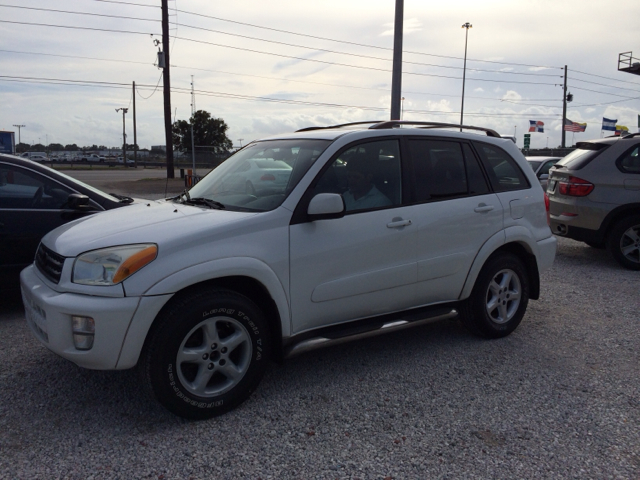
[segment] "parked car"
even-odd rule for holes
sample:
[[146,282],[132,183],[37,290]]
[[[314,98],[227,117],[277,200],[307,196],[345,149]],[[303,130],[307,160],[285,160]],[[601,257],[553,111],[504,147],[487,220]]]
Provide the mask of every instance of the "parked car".
[[116,198],[50,168],[27,159],[0,154],[0,236],[2,243],[0,250],[0,289],[17,288],[19,284],[19,273],[23,268],[32,263],[40,240],[46,233],[56,227],[75,219],[101,211],[131,204],[132,198]]
[[[317,347],[459,316],[470,331],[491,339],[511,334],[523,319],[529,300],[540,297],[540,274],[553,264],[557,243],[548,226],[544,192],[516,145],[489,129],[464,126],[487,136],[459,132],[460,125],[394,121],[349,128],[314,128],[253,142],[242,148],[182,195],[85,218],[49,233],[42,240],[34,264],[20,274],[27,321],[37,339],[55,353],[83,367],[95,369],[126,369],[138,365],[148,387],[168,410],[187,418],[206,418],[226,412],[244,401],[258,385],[269,359],[287,358]],[[226,189],[230,177],[254,171],[243,167],[252,159],[277,157],[292,167],[287,181],[253,192]]]
[[550,203],[551,230],[556,234],[584,242],[595,248],[607,248],[619,264],[628,269],[640,270],[640,133],[618,137],[612,137],[576,143],[578,148],[558,162],[551,170],[548,191]]
[[[243,162],[237,165],[234,172],[230,172],[221,188],[227,191],[256,195],[270,190],[282,192],[287,184],[292,171],[292,166],[281,160],[275,160],[271,157],[260,156],[262,157],[250,158]],[[265,152],[259,152],[263,155],[272,155],[272,152],[267,151]]]
[[[116,163],[125,165],[124,164],[124,161],[122,156],[120,156],[116,158]],[[126,163],[131,166],[135,166],[135,162],[133,159],[127,158]]]
[[93,162],[102,163],[106,162],[105,157],[95,154],[83,154],[85,155],[80,156],[80,161],[83,162]]
[[533,170],[536,176],[540,182],[543,189],[546,191],[548,184],[549,171],[551,167],[557,163],[562,157],[556,157],[542,156],[540,157],[530,156],[526,157],[527,161]]

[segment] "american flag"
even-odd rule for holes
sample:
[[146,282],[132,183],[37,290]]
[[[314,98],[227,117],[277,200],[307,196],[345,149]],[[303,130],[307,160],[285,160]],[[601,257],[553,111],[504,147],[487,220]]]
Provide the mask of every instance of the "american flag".
[[580,123],[574,122],[568,119],[565,119],[564,127],[564,131],[575,132],[584,132],[586,129],[587,123]]

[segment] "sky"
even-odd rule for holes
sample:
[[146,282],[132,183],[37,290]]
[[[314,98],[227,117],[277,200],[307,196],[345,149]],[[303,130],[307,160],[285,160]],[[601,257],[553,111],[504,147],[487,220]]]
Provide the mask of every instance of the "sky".
[[[601,137],[602,117],[613,119],[637,132],[640,109],[640,76],[618,71],[618,54],[628,51],[640,59],[639,0],[562,0],[452,0],[448,2],[425,0],[404,0],[402,115],[404,120],[460,123],[465,30],[461,24],[469,22],[463,123],[495,129],[502,134],[515,135],[520,148],[531,119],[544,122],[544,133],[531,133],[531,148],[557,147],[561,141],[564,65],[568,68],[567,83],[574,100],[567,107],[567,119],[588,125],[585,133],[566,133],[566,144]],[[301,128],[371,120],[388,120],[390,116],[395,0],[324,0],[320,2],[260,1],[170,0],[171,121],[189,119],[192,109],[192,80],[196,107],[224,120],[229,127],[227,134],[236,147],[266,136],[294,131]],[[117,147],[122,145],[122,112],[117,108],[130,108],[125,118],[128,143],[133,143],[133,81],[136,85],[136,121],[138,146],[165,145],[162,72],[156,65],[158,47],[153,43],[162,39],[160,0],[0,0],[0,130],[14,130],[24,143],[53,143]]]

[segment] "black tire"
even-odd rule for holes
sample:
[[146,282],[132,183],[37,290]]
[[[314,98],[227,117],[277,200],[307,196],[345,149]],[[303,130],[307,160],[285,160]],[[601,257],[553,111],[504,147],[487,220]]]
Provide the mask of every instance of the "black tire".
[[499,338],[507,336],[517,328],[525,314],[529,298],[529,280],[526,269],[522,261],[512,253],[500,252],[489,258],[478,275],[470,297],[461,303],[459,311],[462,322],[468,330],[477,335],[487,338]]
[[262,379],[270,353],[270,338],[265,318],[259,308],[248,298],[235,292],[222,289],[200,289],[178,297],[162,311],[147,341],[139,363],[143,379],[160,403],[174,414],[187,419],[206,419],[222,414],[236,407],[250,396]]
[[633,270],[640,270],[640,215],[634,215],[622,219],[615,224],[608,236],[607,246],[616,261],[625,268]]
[[606,244],[603,242],[597,242],[585,241],[584,243],[590,247],[596,249],[604,249],[606,248]]

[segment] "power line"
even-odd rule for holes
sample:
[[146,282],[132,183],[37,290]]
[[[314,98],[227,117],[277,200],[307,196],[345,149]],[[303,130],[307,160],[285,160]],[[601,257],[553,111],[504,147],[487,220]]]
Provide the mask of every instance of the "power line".
[[[387,73],[392,70],[373,67],[355,65],[343,63],[326,61],[322,60],[300,57],[245,48],[205,41],[201,40],[191,39],[183,37],[174,37],[181,40],[237,50],[266,55],[276,56],[282,58],[287,58],[297,60],[324,64],[327,65],[340,66],[367,70],[384,72]],[[402,71],[403,75],[410,75],[428,77],[445,78],[459,80],[462,78],[460,77]],[[508,83],[543,85],[553,86],[556,84],[537,82],[518,81],[512,80]],[[474,78],[475,81],[498,83],[505,83],[501,80],[495,80]]]
[[626,83],[634,85],[639,86],[639,84],[635,82],[627,81],[599,75],[583,72],[577,70],[569,69],[572,72],[578,73],[580,74],[592,76],[618,82]]
[[113,0],[94,0],[92,1],[107,3],[119,4],[133,6],[145,7],[156,8],[161,8],[157,5],[140,4],[136,3],[128,2]]
[[[203,90],[196,90],[198,95],[240,100],[256,101],[303,106],[315,106],[335,108],[356,108],[369,111],[387,111],[387,108],[322,102],[315,102],[254,96]],[[0,75],[0,81],[9,81],[26,83],[30,82],[52,84],[68,86],[84,86],[125,89],[131,88],[128,83],[50,78]],[[490,117],[525,117],[531,115],[528,113],[523,114],[513,113],[494,113],[472,112],[469,116]],[[458,112],[444,112],[436,110],[406,110],[404,112],[439,115],[452,115]],[[183,94],[191,94],[191,89],[182,87],[173,87],[172,92]],[[157,87],[149,84],[136,84],[136,88],[150,89]],[[539,117],[556,117],[560,114],[538,114]]]
[[0,7],[21,9],[41,11],[57,13],[61,13],[77,15],[81,15],[101,17],[120,19],[133,20],[143,21],[160,22],[160,20],[150,19],[146,18],[130,17],[124,16],[103,14],[84,12],[78,12],[62,10],[42,8],[32,7],[19,6],[0,4]]
[[[392,51],[392,48],[377,46],[373,45],[334,39],[326,37],[318,36],[285,30],[232,20],[214,16],[182,10],[175,10],[181,13],[208,18],[230,23],[282,33],[333,42],[382,50]],[[496,64],[523,66],[537,68],[544,68],[559,69],[562,67],[556,67],[514,63],[473,59],[466,59],[472,61]],[[443,58],[462,60],[462,58],[458,57],[442,55],[430,54],[422,52],[408,51],[402,51],[405,53]]]
[[570,86],[571,89],[578,90],[586,91],[599,94],[606,95],[614,96],[631,100],[635,100],[639,97],[632,97],[610,93],[594,90],[579,87],[575,86]]
[[608,85],[600,83],[594,82],[589,81],[576,78],[572,78],[571,80],[573,81],[577,81],[590,84],[607,87],[608,88],[614,88],[620,90],[625,90],[640,93],[640,90],[631,89],[627,88]]
[[97,31],[115,33],[139,34],[146,35],[156,35],[160,36],[162,34],[156,33],[134,31],[129,31],[109,29],[105,29],[89,27],[69,26],[49,24],[44,24],[32,22],[21,22],[4,20],[0,20],[0,23],[4,23],[24,25],[50,27],[71,29],[84,30]]
[[[193,29],[215,33],[274,44],[306,49],[328,53],[344,55],[356,57],[390,62],[393,58],[386,58],[360,54],[349,53],[297,44],[283,42],[256,37],[226,32],[218,30],[178,23],[172,24]],[[558,75],[517,72],[511,72],[496,70],[487,70],[483,69],[467,68],[467,70],[504,74],[536,76],[554,77],[558,77]],[[413,62],[404,60],[402,64],[409,64],[413,65],[462,70],[462,67],[433,64],[418,62]]]
[[[388,92],[388,88],[377,88],[331,83],[289,79],[284,77],[273,77],[232,72],[195,67],[191,66],[171,65],[171,68],[177,68],[239,76],[246,77],[306,84],[327,86],[341,88],[346,88],[362,90],[368,90],[384,92]],[[152,62],[145,62],[126,60],[101,58],[73,55],[56,54],[37,52],[30,52],[0,49],[0,52],[33,55],[48,56],[64,58],[72,58],[99,61],[118,62],[151,66]],[[458,95],[429,92],[403,91],[405,95],[433,95],[458,98]],[[467,98],[494,101],[505,101],[501,98],[489,97],[467,96]],[[553,101],[556,99],[528,99],[528,101]]]

